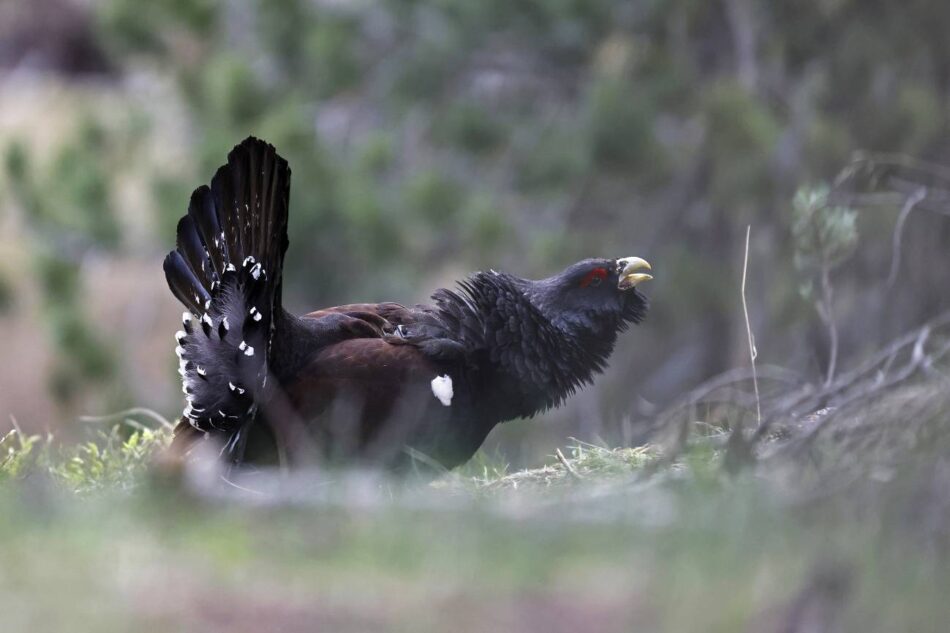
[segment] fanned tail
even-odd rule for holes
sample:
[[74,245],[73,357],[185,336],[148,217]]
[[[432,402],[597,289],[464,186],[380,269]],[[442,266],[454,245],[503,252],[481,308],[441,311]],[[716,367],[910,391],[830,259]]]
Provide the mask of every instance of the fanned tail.
[[183,389],[188,401],[172,447],[185,451],[196,438],[215,433],[225,442],[225,452],[232,461],[239,461],[246,430],[255,418],[267,387],[268,362],[281,305],[281,277],[284,254],[288,245],[287,228],[290,168],[270,144],[250,136],[229,153],[227,164],[218,169],[210,185],[197,188],[192,195],[188,211],[177,226],[177,249],[169,253],[164,262],[165,277],[173,294],[188,309],[183,315],[183,330],[176,333]]

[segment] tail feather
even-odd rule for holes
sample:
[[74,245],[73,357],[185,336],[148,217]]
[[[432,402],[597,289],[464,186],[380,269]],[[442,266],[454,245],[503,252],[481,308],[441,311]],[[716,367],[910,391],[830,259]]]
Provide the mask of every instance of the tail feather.
[[180,220],[177,229],[177,253],[180,253],[185,262],[202,288],[211,291],[213,283],[216,279],[210,265],[209,255],[194,224],[194,221],[190,215],[185,215]]
[[223,246],[223,236],[212,192],[208,186],[202,185],[193,192],[188,211],[188,217],[192,218],[196,230],[209,258],[212,270],[218,281],[223,274],[227,261],[227,254]]
[[179,251],[172,251],[164,260],[164,270],[170,289],[177,299],[194,313],[199,313],[210,302],[211,297],[207,289],[203,286]]
[[[250,137],[231,151],[227,163],[218,170],[209,186],[200,187],[193,193],[187,214],[178,224],[177,249],[165,257],[165,276],[172,291],[188,310],[184,316],[185,331],[179,333],[177,350],[187,404],[183,423],[205,433],[221,433],[229,454],[239,449],[241,434],[255,418],[265,394],[268,366],[280,303],[282,260],[288,244],[287,227],[290,169],[270,144]],[[182,429],[182,437],[194,437],[194,432]]]

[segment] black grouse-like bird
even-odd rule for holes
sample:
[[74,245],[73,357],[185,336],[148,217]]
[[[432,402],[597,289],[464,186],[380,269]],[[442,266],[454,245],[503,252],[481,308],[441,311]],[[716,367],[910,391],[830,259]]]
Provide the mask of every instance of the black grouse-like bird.
[[432,295],[433,305],[406,306],[395,303],[358,304],[327,308],[297,318],[284,310],[281,302],[282,264],[288,242],[287,229],[290,168],[270,144],[250,137],[233,149],[208,186],[198,187],[177,230],[177,248],[166,257],[163,269],[172,292],[185,307],[184,329],[177,334],[180,371],[188,404],[176,429],[172,448],[184,454],[203,438],[217,438],[228,463],[261,462],[299,464],[317,460],[385,467],[391,469],[454,467],[470,459],[496,424],[556,407],[604,368],[619,333],[645,317],[647,300],[634,286],[650,278],[648,262],[636,257],[582,260],[551,278],[534,281],[495,271],[474,273],[453,289],[439,289]]

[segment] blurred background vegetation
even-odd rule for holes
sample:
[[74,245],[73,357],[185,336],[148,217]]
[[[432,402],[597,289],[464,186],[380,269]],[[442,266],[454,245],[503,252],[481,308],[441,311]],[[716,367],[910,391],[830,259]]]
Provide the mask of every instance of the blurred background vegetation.
[[[0,427],[12,414],[25,429],[70,433],[76,416],[140,404],[174,417],[181,404],[172,339],[180,310],[166,289],[160,264],[192,189],[208,179],[233,145],[251,133],[273,142],[294,168],[286,300],[294,311],[358,300],[413,302],[475,269],[497,268],[525,276],[545,276],[582,257],[640,255],[653,262],[657,277],[646,290],[654,304],[647,322],[624,337],[607,377],[541,421],[511,423],[493,434],[489,447],[514,465],[532,463],[569,437],[618,445],[636,442],[647,418],[680,394],[747,358],[738,291],[746,224],[753,225],[748,294],[760,361],[822,378],[830,362],[828,313],[836,314],[841,357],[857,358],[949,306],[950,262],[950,220],[923,212],[907,218],[898,283],[888,284],[891,242],[900,204],[812,213],[830,183],[858,150],[893,152],[950,164],[950,6],[932,2],[692,0],[481,0],[230,0],[0,0],[0,328],[4,339],[0,378]],[[821,288],[824,273],[835,276],[833,298]]]

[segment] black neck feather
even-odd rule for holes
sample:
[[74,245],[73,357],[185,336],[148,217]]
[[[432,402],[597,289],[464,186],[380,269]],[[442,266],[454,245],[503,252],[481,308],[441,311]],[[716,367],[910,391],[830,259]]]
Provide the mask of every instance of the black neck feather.
[[494,392],[485,396],[492,398],[503,394],[517,401],[511,408],[517,415],[526,417],[559,405],[581,386],[591,382],[595,373],[602,371],[613,348],[617,333],[624,325],[619,318],[576,312],[563,313],[539,300],[537,283],[502,273],[481,272],[460,283],[458,291],[441,289],[434,296],[442,322],[455,338],[473,354],[483,354],[494,369],[494,378],[485,385]]

